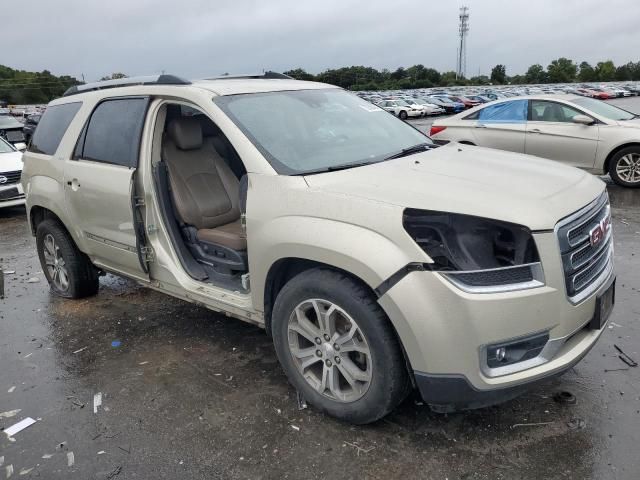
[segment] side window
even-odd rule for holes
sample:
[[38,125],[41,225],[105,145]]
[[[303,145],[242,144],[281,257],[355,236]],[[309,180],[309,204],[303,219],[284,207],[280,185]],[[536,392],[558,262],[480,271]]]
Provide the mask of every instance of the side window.
[[30,152],[54,155],[68,127],[83,103],[80,102],[69,103],[47,107],[35,131],[29,147]]
[[76,148],[74,158],[106,163],[128,167],[137,167],[141,136],[149,98],[143,97],[104,100],[95,108],[82,132]]
[[527,116],[527,100],[514,100],[488,106],[478,112],[478,120],[487,123],[525,123]]
[[565,123],[572,123],[574,115],[583,115],[583,113],[568,106],[554,102],[537,100],[531,100],[531,120],[534,121],[560,122]]

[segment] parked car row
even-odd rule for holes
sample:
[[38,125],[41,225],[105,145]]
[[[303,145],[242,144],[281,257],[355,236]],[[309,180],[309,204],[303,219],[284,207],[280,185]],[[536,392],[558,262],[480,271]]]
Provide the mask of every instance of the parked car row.
[[20,180],[23,167],[22,157],[22,153],[14,147],[11,143],[0,137],[0,208],[24,204],[25,198]]

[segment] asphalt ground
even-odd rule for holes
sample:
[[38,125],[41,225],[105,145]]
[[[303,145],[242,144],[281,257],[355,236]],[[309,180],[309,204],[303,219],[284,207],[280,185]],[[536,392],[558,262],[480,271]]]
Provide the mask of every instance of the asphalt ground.
[[[106,275],[97,296],[79,301],[64,300],[51,295],[37,258],[34,239],[28,233],[24,208],[0,209],[0,265],[5,271],[5,298],[0,301],[0,428],[7,428],[29,416],[37,422],[10,438],[0,433],[0,477],[58,479],[297,479],[308,478],[375,479],[640,479],[640,368],[630,368],[619,359],[614,344],[640,361],[640,193],[610,184],[617,265],[617,303],[609,324],[595,348],[570,372],[508,403],[484,409],[447,415],[432,413],[414,394],[384,420],[362,428],[345,424],[310,409],[299,410],[296,394],[280,369],[271,342],[261,329],[141,287],[125,279]],[[558,403],[553,396],[563,390],[575,395],[575,404]],[[640,112],[640,98],[627,101]],[[98,393],[102,404],[93,407]]]

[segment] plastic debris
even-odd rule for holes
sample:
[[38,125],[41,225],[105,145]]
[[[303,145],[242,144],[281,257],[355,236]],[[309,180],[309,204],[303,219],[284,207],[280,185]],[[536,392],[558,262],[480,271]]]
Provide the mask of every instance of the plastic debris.
[[36,283],[40,282],[40,279],[36,277],[32,277],[27,280],[27,283]]
[[6,476],[7,480],[9,478],[13,475],[14,471],[13,466],[12,464],[5,466]]
[[3,466],[4,462],[4,456],[0,456],[0,466]]
[[300,427],[299,427],[295,425],[291,425],[292,428],[297,431],[300,431]]
[[624,362],[624,363],[631,367],[637,367],[638,363],[626,353],[618,346],[614,344],[614,348],[621,354],[617,356]]
[[97,452],[97,455],[102,455],[106,453],[105,451],[101,451]]
[[87,349],[88,347],[86,346],[84,347],[83,347],[71,353],[75,354],[79,353]]
[[15,391],[16,387],[17,386],[13,386],[8,389],[8,393],[13,393]]
[[40,458],[45,459],[49,459],[53,457],[53,454],[45,454]]
[[145,365],[149,363],[149,361],[144,361],[139,363],[140,366]]
[[22,468],[19,473],[19,475],[27,475],[35,468],[33,467],[29,468]]
[[103,393],[99,392],[94,395],[93,404],[94,415],[95,414],[97,414],[98,409],[102,404],[102,394]]
[[571,405],[576,404],[577,400],[575,396],[570,392],[566,391],[558,391],[560,392],[556,392],[553,396],[554,401],[558,403]]
[[122,465],[121,467],[120,465],[115,468],[108,474],[107,473],[106,479],[109,480],[120,474],[120,473],[122,470]]
[[117,340],[115,340],[111,342],[111,346],[114,348],[120,347],[121,345],[121,341]]
[[72,451],[68,451],[70,452],[67,452],[67,463],[68,467],[69,467],[73,466],[75,462],[74,454]]
[[297,396],[298,410],[302,410],[307,409],[307,404],[306,400],[300,391],[297,391]]
[[8,270],[4,271],[4,274],[14,274],[16,273],[15,270]]
[[16,410],[11,410],[3,412],[0,413],[0,418],[9,418],[13,417],[22,410],[20,409],[14,409]]
[[12,437],[16,434],[30,426],[36,423],[36,420],[32,419],[31,417],[27,417],[14,425],[5,429],[3,433],[6,433],[8,437]]

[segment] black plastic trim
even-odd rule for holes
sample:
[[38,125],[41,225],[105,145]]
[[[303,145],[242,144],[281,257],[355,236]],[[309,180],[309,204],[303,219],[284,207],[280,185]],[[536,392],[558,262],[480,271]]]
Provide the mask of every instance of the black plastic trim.
[[407,275],[412,272],[419,271],[433,271],[432,265],[423,263],[414,262],[408,264],[400,269],[385,280],[376,288],[375,287],[374,292],[377,296],[379,298],[386,294],[389,290],[403,279]]

